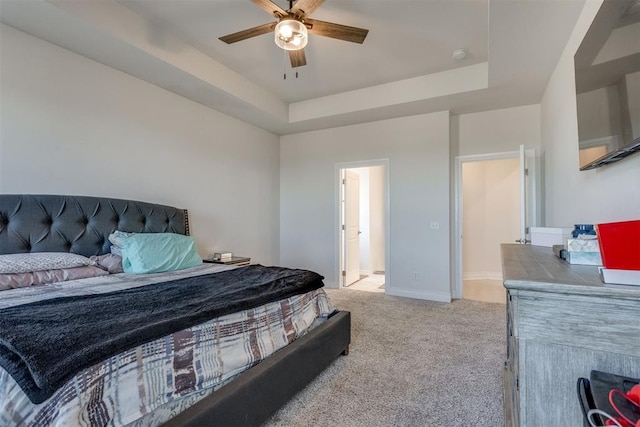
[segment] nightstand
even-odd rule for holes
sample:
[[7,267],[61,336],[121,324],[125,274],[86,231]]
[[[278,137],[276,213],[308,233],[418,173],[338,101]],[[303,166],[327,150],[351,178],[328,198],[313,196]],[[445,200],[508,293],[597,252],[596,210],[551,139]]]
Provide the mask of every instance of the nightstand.
[[211,258],[203,259],[203,262],[229,265],[244,266],[250,264],[251,258],[249,257],[234,256],[229,259],[215,260]]

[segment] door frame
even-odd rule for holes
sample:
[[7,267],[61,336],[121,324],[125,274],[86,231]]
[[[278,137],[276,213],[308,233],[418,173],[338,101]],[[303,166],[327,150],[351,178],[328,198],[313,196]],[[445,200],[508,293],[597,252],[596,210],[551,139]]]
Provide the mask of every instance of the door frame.
[[342,170],[347,169],[368,167],[383,166],[384,174],[384,182],[383,187],[384,191],[385,229],[384,233],[385,237],[385,293],[391,288],[390,273],[390,198],[389,159],[374,159],[349,162],[341,162],[335,164],[335,181],[334,186],[335,190],[334,219],[334,230],[336,230],[334,246],[335,250],[334,255],[334,260],[337,271],[338,285],[339,289],[345,288],[344,283],[345,281],[342,275],[345,259],[342,235],[342,200],[343,196],[342,175]]
[[[462,269],[463,253],[462,235],[463,217],[463,205],[462,168],[464,163],[472,162],[498,160],[505,159],[520,159],[520,151],[513,151],[511,152],[502,152],[476,155],[456,156],[454,183],[454,225],[452,242],[453,258],[453,281],[451,290],[453,299],[459,299],[463,298],[463,273]],[[535,226],[538,222],[538,198],[537,167],[535,149],[525,149],[526,167],[528,171],[530,186],[530,209],[531,213],[530,226]],[[515,238],[520,236],[514,236],[514,244]]]

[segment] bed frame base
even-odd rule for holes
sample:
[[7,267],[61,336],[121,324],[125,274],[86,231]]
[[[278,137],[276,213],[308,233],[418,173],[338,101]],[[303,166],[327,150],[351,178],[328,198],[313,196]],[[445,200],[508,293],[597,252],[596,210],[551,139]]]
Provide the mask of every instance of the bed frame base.
[[317,376],[341,354],[347,355],[350,341],[350,312],[341,311],[307,334],[269,357],[212,394],[165,423],[164,427],[191,426],[258,426],[265,421]]

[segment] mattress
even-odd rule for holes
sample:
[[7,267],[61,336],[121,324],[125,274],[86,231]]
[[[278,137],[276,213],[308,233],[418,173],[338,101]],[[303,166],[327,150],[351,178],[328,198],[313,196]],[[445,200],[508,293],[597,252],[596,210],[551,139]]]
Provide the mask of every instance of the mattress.
[[[226,315],[133,348],[79,372],[50,398],[41,404],[33,404],[7,372],[0,369],[0,425],[18,425],[87,426],[158,425],[224,385],[243,372],[320,324],[335,308],[324,292],[320,289],[273,302],[251,309]],[[206,264],[195,268],[167,273],[138,276],[133,281],[130,275],[118,274],[1,292],[0,309],[50,298],[110,292],[219,271],[235,267],[212,264]]]

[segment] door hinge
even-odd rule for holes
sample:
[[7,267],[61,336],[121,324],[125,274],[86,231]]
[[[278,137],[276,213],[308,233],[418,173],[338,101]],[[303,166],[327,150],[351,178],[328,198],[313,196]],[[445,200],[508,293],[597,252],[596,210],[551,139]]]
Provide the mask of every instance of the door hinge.
[[341,227],[341,228],[344,232],[345,229],[345,227],[344,223]]
[[342,184],[346,184],[346,179],[342,179]]
[[346,272],[344,269],[342,272],[342,276],[345,277],[346,276]]
[[525,168],[524,172],[525,176],[528,176],[529,175],[529,171],[528,168]]

